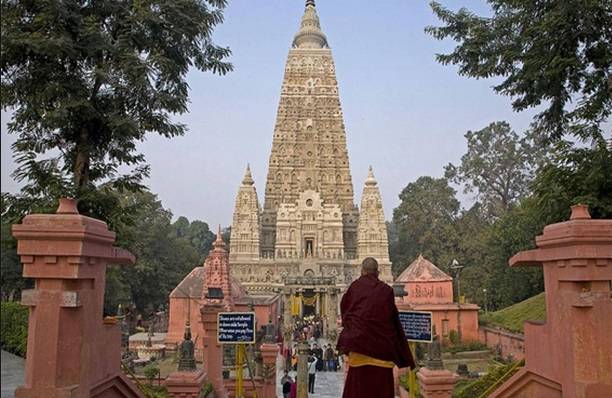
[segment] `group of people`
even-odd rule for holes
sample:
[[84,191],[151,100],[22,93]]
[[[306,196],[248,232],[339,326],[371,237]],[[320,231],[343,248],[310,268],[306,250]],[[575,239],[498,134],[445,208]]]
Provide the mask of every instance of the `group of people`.
[[[308,354],[308,393],[314,393],[316,374],[317,372],[338,371],[341,367],[341,354],[330,344],[325,344],[321,347],[318,343],[322,333],[322,320],[318,317],[311,316],[306,319],[294,319],[294,341],[300,340],[309,342],[310,346]],[[289,370],[297,371],[298,359],[297,344],[294,343],[292,347],[286,349],[285,353],[286,369],[284,375],[281,380],[281,384],[284,398],[294,398],[297,393],[297,383],[289,374]]]
[[303,318],[294,317],[293,327],[293,341],[302,340],[312,342],[318,341],[323,335],[323,319],[318,316],[311,316]]
[[[323,345],[323,347],[319,347],[318,343],[313,343],[309,350],[309,360],[316,359],[316,371],[337,371],[341,366],[341,357],[339,352],[331,345]],[[296,371],[297,369],[297,364],[298,358],[297,347],[294,343],[293,350],[287,352],[288,358],[286,363],[291,365],[286,367]]]
[[[337,370],[337,366],[335,360],[326,360],[322,358],[329,349],[330,355],[334,350],[329,346],[324,346],[325,350],[318,347],[316,343],[309,353],[307,369],[308,375],[308,394],[314,394],[316,375],[317,372],[326,370],[333,371]],[[280,383],[282,387],[283,398],[297,398],[297,381],[292,378],[286,369]]]
[[[353,282],[342,298],[341,303],[342,330],[336,348],[331,346],[317,347],[315,334],[321,335],[320,321],[318,330],[314,319],[297,324],[294,330],[294,340],[312,341],[308,362],[308,392],[313,394],[317,371],[336,371],[340,366],[340,358],[344,355],[347,359],[348,373],[344,384],[343,398],[390,398],[394,396],[393,368],[416,367],[403,330],[394,301],[393,288],[378,279],[378,263],[374,258],[368,257],[362,263],[361,276]],[[286,370],[281,380],[283,398],[295,398],[297,394],[297,383],[291,378]],[[294,345],[291,355],[291,365],[297,366],[297,353]]]

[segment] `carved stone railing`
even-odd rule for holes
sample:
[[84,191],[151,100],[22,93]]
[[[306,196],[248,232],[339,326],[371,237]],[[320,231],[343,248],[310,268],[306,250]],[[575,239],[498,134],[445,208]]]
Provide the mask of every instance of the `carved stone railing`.
[[287,276],[283,278],[283,283],[286,285],[335,285],[336,281],[336,277],[305,277],[297,276],[299,277],[291,276]]

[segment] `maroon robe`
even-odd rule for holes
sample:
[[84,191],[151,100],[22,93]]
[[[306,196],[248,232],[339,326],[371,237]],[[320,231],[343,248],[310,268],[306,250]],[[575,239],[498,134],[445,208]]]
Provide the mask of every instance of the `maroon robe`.
[[[398,368],[416,367],[399,319],[398,311],[395,305],[393,289],[373,275],[365,275],[353,282],[341,300],[342,331],[338,341],[338,348],[345,354],[355,352],[382,360],[394,362]],[[366,397],[371,398],[385,398],[394,396],[393,369],[373,366],[362,366],[354,368],[350,368],[345,383],[343,398],[350,398]]]

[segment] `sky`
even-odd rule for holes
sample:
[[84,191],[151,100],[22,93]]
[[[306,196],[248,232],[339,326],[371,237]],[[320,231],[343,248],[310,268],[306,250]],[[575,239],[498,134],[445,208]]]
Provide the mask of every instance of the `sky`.
[[[441,65],[435,61],[435,54],[453,49],[453,41],[437,41],[423,31],[426,26],[439,24],[426,0],[357,0],[347,1],[317,0],[317,10],[334,57],[346,129],[350,165],[358,204],[369,165],[373,167],[382,194],[386,219],[390,219],[394,208],[399,204],[398,195],[405,186],[422,176],[442,177],[445,164],[458,162],[467,149],[464,134],[469,130],[480,130],[493,121],[506,120],[520,134],[527,129],[534,112],[514,113],[511,108],[510,98],[496,95],[491,88],[495,81],[469,79],[458,75],[455,67]],[[151,168],[151,177],[145,182],[174,215],[206,221],[211,226],[231,224],[235,197],[248,162],[251,167],[261,203],[286,58],[304,10],[304,0],[230,0],[225,13],[225,22],[215,30],[215,43],[232,48],[235,71],[223,77],[197,71],[187,74],[191,90],[189,113],[175,117],[190,128],[186,136],[170,139],[149,134],[139,146]],[[20,186],[12,180],[11,174],[15,167],[10,150],[14,137],[7,134],[6,124],[11,114],[2,113],[1,183],[3,191],[17,192]],[[481,16],[489,13],[485,1],[465,1],[441,0],[444,5],[455,10],[465,6]],[[459,194],[464,204],[469,204],[470,197]]]

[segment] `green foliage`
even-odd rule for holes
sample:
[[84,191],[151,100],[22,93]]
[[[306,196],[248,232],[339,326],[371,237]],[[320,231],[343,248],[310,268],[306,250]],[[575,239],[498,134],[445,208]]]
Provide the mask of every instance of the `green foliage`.
[[416,182],[408,184],[400,194],[401,203],[393,212],[393,225],[395,229],[391,229],[390,253],[394,267],[393,271],[397,275],[412,261],[422,254],[436,264],[447,265],[452,261],[452,252],[457,240],[457,235],[454,223],[459,213],[459,203],[455,196],[455,191],[448,184],[447,179],[437,179],[430,177],[420,177]]
[[485,315],[481,315],[479,320],[482,324],[500,327],[515,332],[524,333],[524,321],[529,320],[544,321],[546,318],[546,312],[545,295],[542,293],[502,309]]
[[465,384],[458,384],[453,392],[453,398],[479,398],[491,387],[496,383],[501,386],[501,381],[506,380],[519,370],[521,368],[515,363],[512,364],[491,368],[486,375],[476,380]]
[[[145,2],[125,2],[103,0],[94,2],[26,1],[1,1],[2,44],[1,49],[1,107],[13,111],[8,127],[9,133],[19,135],[13,147],[19,166],[15,173],[16,180],[25,182],[24,192],[29,196],[47,197],[53,202],[60,196],[81,197],[96,189],[95,185],[105,181],[115,189],[142,190],[141,180],[150,172],[143,155],[137,152],[136,144],[152,132],[168,137],[183,135],[187,127],[170,119],[172,115],[187,112],[188,88],[186,75],[190,68],[221,74],[229,72],[233,66],[224,61],[230,54],[229,49],[216,46],[212,41],[212,30],[222,22],[226,0],[164,0]],[[129,173],[121,174],[119,170],[122,166],[131,169]]]
[[[399,377],[399,386],[409,393],[410,389],[408,378],[408,373],[406,372]],[[420,393],[419,382],[415,383],[415,387],[416,396],[420,396]]]
[[16,242],[11,233],[11,224],[8,217],[5,214],[7,210],[7,205],[6,196],[3,192],[1,203],[1,236],[0,245],[1,263],[2,265],[0,275],[0,299],[3,301],[11,301],[19,297],[21,290],[28,286],[29,281],[21,277],[22,271],[21,263],[16,251]]
[[28,321],[29,312],[27,307],[15,302],[0,302],[0,309],[1,314],[0,319],[0,345],[3,350],[10,352],[21,357],[25,357],[27,346]]
[[473,132],[469,130],[465,135],[468,148],[467,152],[461,159],[461,163],[458,167],[450,163],[445,167],[445,176],[451,181],[458,184],[463,184],[465,193],[475,192],[479,200],[485,207],[491,215],[498,217],[508,210],[512,204],[517,202],[528,194],[529,190],[528,185],[532,178],[536,161],[541,160],[543,147],[539,146],[538,151],[529,136],[520,138],[511,128],[507,122],[494,122],[481,130]]
[[[136,264],[132,266],[110,266],[107,271],[105,302],[105,314],[114,314],[119,304],[127,305],[134,302],[138,311],[149,313],[166,304],[171,290],[196,266],[202,264],[204,258],[210,249],[214,236],[206,223],[198,220],[191,222],[182,216],[173,223],[171,212],[165,209],[155,195],[147,191],[137,192],[119,192],[104,184],[99,190],[84,197],[79,202],[79,212],[107,221],[110,229],[117,233],[117,246],[130,250],[136,257]],[[24,215],[31,211],[53,212],[57,206],[56,202],[52,206],[48,200],[34,201],[24,197],[2,193],[2,294],[4,298],[15,296],[25,286],[30,282],[21,277],[21,267],[16,252],[16,242],[9,233],[11,224],[19,222]]]
[[156,386],[141,384],[137,386],[146,398],[166,398],[170,395],[168,395],[167,387],[163,386]]
[[[480,341],[469,341],[462,343],[458,341],[458,337],[455,331],[453,329],[449,338],[452,344],[453,345],[443,346],[443,352],[449,352],[455,354],[459,352],[472,351],[483,351],[488,350],[488,347]],[[456,339],[454,340],[457,341],[453,343],[452,332],[455,332]]]
[[214,388],[212,384],[212,383],[209,382],[205,384],[200,393],[200,398],[206,398],[209,394],[213,392]]
[[143,370],[145,377],[149,380],[150,384],[155,378],[159,376],[160,372],[160,370],[158,366],[154,364],[148,364]]
[[[468,210],[459,211],[454,192],[444,179],[436,180],[430,177],[421,177],[414,183],[408,184],[400,197],[402,201],[394,211],[393,221],[388,227],[390,239],[390,254],[396,276],[420,253],[450,274],[449,265],[454,258],[465,267],[461,272],[461,293],[482,306],[486,303],[490,309],[501,308],[535,295],[543,290],[542,270],[537,268],[509,268],[507,260],[518,251],[533,248],[535,236],[540,233],[545,223],[534,199],[526,198],[496,219],[491,219],[482,205],[478,201]],[[483,289],[487,289],[486,296]]]
[[210,250],[213,242],[216,236],[209,228],[208,224],[199,220],[194,220],[191,224],[186,217],[180,217],[172,224],[175,231],[176,232],[172,235],[179,239],[189,246],[196,249],[199,260],[198,262],[202,263]]
[[484,305],[484,297],[483,288],[487,289],[488,308],[493,309],[502,308],[523,300],[544,290],[542,269],[538,267],[531,267],[511,268],[508,264],[508,259],[520,251],[534,248],[536,236],[541,233],[546,223],[542,218],[533,198],[529,198],[524,200],[505,214],[488,229],[485,244],[486,249],[480,259],[473,259],[474,263],[479,265],[477,272],[473,273],[471,267],[465,269],[462,275],[466,280],[471,280],[472,284],[466,284],[466,293],[480,299],[481,306]]
[[457,331],[453,329],[454,330],[450,330],[449,335],[449,340],[452,345],[457,345],[459,342],[459,336]]
[[513,109],[519,111],[536,107],[545,108],[534,119],[535,129],[553,139],[559,139],[567,132],[583,139],[599,139],[602,133],[601,122],[610,116],[612,108],[610,81],[612,74],[612,30],[610,26],[610,1],[588,0],[573,0],[542,2],[502,0],[488,0],[493,15],[489,17],[478,16],[464,8],[454,13],[436,2],[431,3],[432,9],[444,25],[439,27],[427,27],[426,31],[438,39],[450,38],[459,43],[450,54],[437,54],[437,60],[443,64],[458,65],[459,74],[475,78],[500,77],[500,82],[493,87],[495,91],[503,95],[511,96]]
[[114,313],[118,303],[127,304],[132,301],[139,310],[149,313],[166,304],[170,293],[187,274],[196,266],[202,263],[202,259],[209,251],[214,237],[204,222],[198,220],[190,222],[184,217],[180,217],[172,224],[172,213],[165,209],[155,195],[149,192],[127,193],[120,197],[120,206],[131,209],[130,222],[117,225],[118,245],[132,251],[137,258],[135,266],[110,267],[107,273],[108,281],[106,288],[105,309],[106,313]]
[[534,182],[534,190],[537,201],[537,207],[543,219],[548,223],[563,221],[569,219],[570,205],[581,204],[589,205],[589,209],[593,218],[612,218],[612,151],[607,148],[604,140],[600,140],[590,146],[580,147],[573,143],[564,141],[558,142],[552,153],[551,162],[542,168]]

